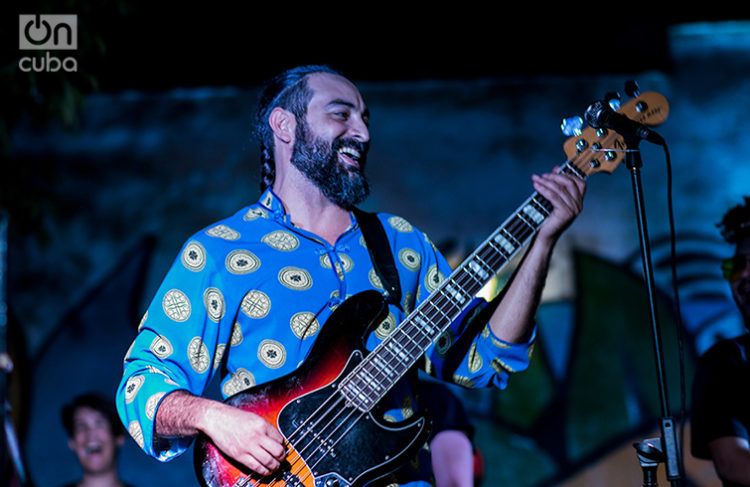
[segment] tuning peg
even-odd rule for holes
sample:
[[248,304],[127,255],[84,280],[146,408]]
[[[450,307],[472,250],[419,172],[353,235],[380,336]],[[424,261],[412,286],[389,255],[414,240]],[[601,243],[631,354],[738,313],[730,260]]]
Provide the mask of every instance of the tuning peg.
[[633,80],[627,80],[625,83],[625,91],[628,97],[633,98],[640,96],[640,89],[637,81]]
[[581,135],[584,123],[582,117],[578,116],[573,116],[569,117],[563,118],[560,128],[564,135],[569,136],[577,136]]
[[611,91],[606,93],[603,99],[614,111],[618,111],[621,105],[621,96],[619,92],[615,92]]

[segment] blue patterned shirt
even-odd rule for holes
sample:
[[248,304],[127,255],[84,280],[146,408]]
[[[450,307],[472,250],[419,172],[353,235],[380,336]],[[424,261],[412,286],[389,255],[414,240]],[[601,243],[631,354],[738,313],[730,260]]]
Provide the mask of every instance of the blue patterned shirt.
[[[251,386],[272,380],[295,370],[307,355],[321,327],[343,299],[365,290],[384,290],[373,266],[360,227],[350,212],[351,224],[333,245],[316,234],[295,226],[280,199],[268,188],[258,202],[190,237],[168,272],[140,324],[139,333],[125,356],[124,374],[117,393],[117,409],[130,434],[145,452],[163,462],[184,452],[191,438],[155,438],[154,417],[160,402],[166,394],[181,389],[200,396],[216,373],[221,373],[221,391],[225,398]],[[426,235],[399,216],[379,212],[394,256],[402,290],[402,308],[389,304],[389,315],[367,338],[366,347],[371,350],[384,338],[451,273],[451,268]],[[532,343],[510,344],[495,337],[488,326],[474,338],[473,344],[453,376],[454,382],[467,386],[496,386],[504,389],[510,372],[527,368]],[[441,378],[444,354],[459,335],[460,319],[427,352],[427,371]],[[414,404],[408,389],[404,389],[401,400],[387,411],[386,420],[397,421],[412,415]],[[478,298],[472,302],[472,308],[487,303]]]

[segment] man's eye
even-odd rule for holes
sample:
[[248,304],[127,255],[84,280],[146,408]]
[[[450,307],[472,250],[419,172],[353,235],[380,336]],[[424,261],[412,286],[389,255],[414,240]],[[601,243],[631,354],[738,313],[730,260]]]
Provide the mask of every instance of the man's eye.
[[346,112],[336,112],[334,115],[340,118],[346,119],[347,117],[348,119],[348,113]]

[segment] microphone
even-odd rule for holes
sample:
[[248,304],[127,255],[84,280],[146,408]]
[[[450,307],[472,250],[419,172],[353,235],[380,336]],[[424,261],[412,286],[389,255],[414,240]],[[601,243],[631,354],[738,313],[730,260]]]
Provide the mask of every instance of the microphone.
[[605,128],[610,129],[627,138],[630,137],[646,140],[655,144],[664,145],[665,141],[660,135],[648,127],[612,110],[606,102],[602,101],[596,101],[588,107],[584,115],[585,121],[592,127],[596,129],[601,128]]

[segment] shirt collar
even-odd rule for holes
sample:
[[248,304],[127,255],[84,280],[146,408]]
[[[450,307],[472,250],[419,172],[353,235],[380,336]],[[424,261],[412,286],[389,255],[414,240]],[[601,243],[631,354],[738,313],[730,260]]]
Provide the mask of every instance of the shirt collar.
[[[263,191],[258,200],[258,204],[270,211],[274,218],[275,219],[281,220],[291,225],[291,218],[284,205],[280,197],[274,193],[270,186]],[[352,211],[349,212],[350,220],[350,225],[349,229],[353,228],[357,226],[357,221]]]
[[287,213],[282,201],[272,190],[269,185],[260,196],[258,202],[259,204],[274,214],[274,216],[283,218]]

